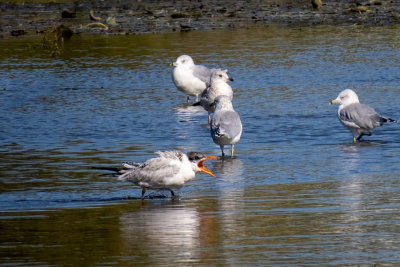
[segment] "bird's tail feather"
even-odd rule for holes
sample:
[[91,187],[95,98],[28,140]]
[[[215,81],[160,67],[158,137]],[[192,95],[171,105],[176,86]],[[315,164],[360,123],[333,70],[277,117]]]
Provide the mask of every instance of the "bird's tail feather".
[[127,173],[133,172],[131,171],[137,168],[138,168],[144,164],[142,164],[131,162],[126,162],[122,164],[122,167],[93,167],[93,169],[103,170],[112,171],[114,172],[113,176],[114,175],[118,177],[118,180],[124,180],[128,177]]
[[126,169],[133,169],[141,166],[143,164],[132,162],[126,162],[122,164],[123,168]]
[[219,126],[216,130],[215,128],[215,136],[221,137],[223,135],[220,131],[220,130]]
[[398,121],[390,118],[384,118],[385,122],[387,122],[400,123]]
[[144,164],[143,164],[131,162],[127,163],[127,162],[122,164],[123,168],[117,173],[119,174],[117,179],[120,180],[128,180],[130,176],[131,173],[135,171],[135,170],[144,166],[146,165]]
[[92,169],[103,170],[111,171],[115,172],[119,172],[121,169],[121,167],[92,167]]

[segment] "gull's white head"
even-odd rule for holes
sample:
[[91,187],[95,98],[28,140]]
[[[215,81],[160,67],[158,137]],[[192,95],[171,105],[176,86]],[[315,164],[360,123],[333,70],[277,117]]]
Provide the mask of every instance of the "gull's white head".
[[229,81],[233,81],[233,78],[230,78],[227,73],[227,70],[216,69],[218,70],[214,70],[211,77],[211,83],[220,82],[220,81],[225,82],[225,83]]
[[344,105],[344,106],[355,103],[359,103],[359,100],[357,94],[352,90],[350,89],[346,89],[339,93],[338,97],[330,102],[330,104],[337,103],[341,104],[339,105]]
[[185,67],[189,67],[194,66],[194,62],[192,58],[188,55],[180,55],[172,65],[176,67],[184,66]]

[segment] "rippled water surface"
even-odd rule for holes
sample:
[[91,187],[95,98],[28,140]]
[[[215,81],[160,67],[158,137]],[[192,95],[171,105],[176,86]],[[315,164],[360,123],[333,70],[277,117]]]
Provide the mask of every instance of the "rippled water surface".
[[[326,265],[398,265],[400,261],[400,134],[400,125],[393,123],[377,128],[373,135],[355,146],[350,133],[336,119],[337,106],[327,105],[343,88],[351,88],[357,92],[361,101],[370,105],[387,117],[400,119],[400,27],[372,28],[348,27],[282,28],[269,27],[261,29],[125,36],[74,36],[65,44],[59,57],[54,58],[42,45],[41,36],[0,40],[0,265],[47,266],[204,265],[256,265],[277,264],[285,266]],[[186,97],[176,90],[171,80],[172,62],[181,54],[190,54],[196,63],[228,69],[235,81],[230,84],[234,90],[234,107],[241,117],[244,130],[234,156],[206,162],[217,178],[201,174],[177,192],[180,198],[171,200],[167,191],[150,191],[148,200],[140,201],[140,189],[116,180],[111,174],[95,167],[115,167],[126,161],[144,162],[158,150],[200,151],[208,155],[220,155],[219,147],[212,142],[207,124],[207,113],[199,107],[186,105]]]

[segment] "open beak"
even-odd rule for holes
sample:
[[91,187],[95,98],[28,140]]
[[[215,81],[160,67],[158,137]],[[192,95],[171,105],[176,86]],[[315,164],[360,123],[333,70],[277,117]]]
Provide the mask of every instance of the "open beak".
[[336,99],[333,100],[328,103],[331,105],[335,103],[340,102]]
[[176,67],[177,65],[177,63],[175,62],[171,63],[168,65],[172,66]]
[[210,159],[217,158],[216,156],[207,156],[207,157],[201,160],[197,163],[198,168],[199,166],[200,171],[208,174],[214,177],[216,176],[208,169],[203,166],[203,162]]

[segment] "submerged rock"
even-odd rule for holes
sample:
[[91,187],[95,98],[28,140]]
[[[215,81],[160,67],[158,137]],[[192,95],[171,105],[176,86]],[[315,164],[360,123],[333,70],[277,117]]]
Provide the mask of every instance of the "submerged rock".
[[57,39],[63,38],[66,39],[70,39],[73,34],[72,30],[66,26],[62,25],[59,25],[56,29],[56,35]]
[[112,27],[114,27],[118,25],[115,18],[113,17],[108,17],[106,20],[106,24]]
[[322,1],[320,0],[311,0],[312,7],[315,9],[320,9],[322,6]]
[[10,33],[11,36],[20,36],[26,34],[26,31],[22,29],[18,29],[20,30],[12,30]]
[[71,11],[64,10],[63,12],[62,10],[61,17],[64,18],[75,18],[76,16],[76,12],[69,12]]

